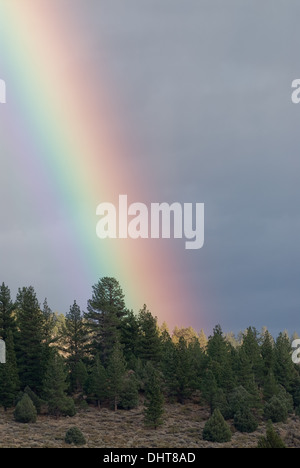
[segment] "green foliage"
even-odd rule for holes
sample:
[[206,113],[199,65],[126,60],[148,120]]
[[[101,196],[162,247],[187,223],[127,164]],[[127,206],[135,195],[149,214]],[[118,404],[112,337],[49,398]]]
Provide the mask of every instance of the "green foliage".
[[105,369],[101,362],[99,355],[97,355],[94,362],[89,376],[88,377],[86,387],[88,398],[92,400],[96,400],[96,401],[100,409],[101,402],[105,400],[108,395],[108,389],[107,374]]
[[151,312],[147,308],[145,304],[143,308],[139,313],[138,318],[139,333],[138,342],[138,352],[139,356],[143,361],[147,361],[158,362],[161,357],[161,342],[159,334],[159,329],[157,323],[157,318],[152,316]]
[[20,388],[20,384],[19,379],[13,338],[12,330],[10,329],[7,334],[6,347],[6,364],[0,364],[0,405],[3,406],[5,410],[13,406],[16,397]]
[[28,395],[31,399],[37,411],[37,414],[40,414],[41,410],[42,402],[40,398],[27,386],[24,391],[24,393]]
[[286,402],[281,400],[276,396],[275,396],[271,398],[271,400],[267,403],[266,404],[264,410],[264,415],[267,420],[270,420],[275,423],[278,422],[285,422],[287,419],[288,415],[288,411]]
[[17,422],[24,423],[35,423],[37,418],[37,412],[35,407],[30,397],[25,393],[22,398],[18,403],[15,409],[14,413],[14,417]]
[[245,408],[241,408],[235,413],[234,418],[234,425],[237,430],[241,432],[249,433],[253,432],[257,429],[258,425],[258,422],[253,415],[251,411],[248,407],[243,407]]
[[260,437],[258,443],[257,448],[286,448],[285,444],[284,443],[280,437],[276,432],[271,422],[272,421],[269,421],[267,427],[266,433],[266,437]]
[[14,336],[16,330],[16,326],[14,314],[15,306],[11,299],[11,294],[9,289],[3,282],[0,288],[0,338],[6,341],[10,330]]
[[115,411],[116,411],[120,400],[120,396],[123,389],[124,381],[126,370],[126,362],[123,354],[122,347],[118,341],[113,348],[113,350],[108,362],[107,371],[108,395],[111,399]]
[[19,289],[17,297],[17,316],[18,334],[16,343],[18,366],[21,383],[23,388],[28,386],[34,391],[38,393],[41,391],[42,387],[44,368],[44,358],[45,348],[43,342],[43,316],[33,287]]
[[218,408],[225,420],[231,418],[231,410],[224,392],[222,389],[217,389],[214,393],[212,397],[212,414],[216,408]]
[[88,311],[84,316],[90,333],[92,337],[92,347],[91,351],[95,353],[100,352],[104,364],[107,364],[115,343],[121,339],[121,330],[122,320],[126,313],[124,295],[120,286],[116,279],[108,277],[103,277],[97,284],[93,286],[93,293],[92,298],[88,302]]
[[120,404],[119,404],[122,409],[129,410],[138,407],[139,401],[138,384],[135,375],[131,373],[131,374],[127,375],[125,379],[124,378],[123,386],[122,390],[120,394]]
[[60,343],[60,347],[67,359],[67,363],[70,370],[70,377],[71,391],[82,391],[84,380],[87,376],[87,372],[84,366],[83,361],[85,354],[85,350],[87,339],[87,331],[80,308],[75,301],[70,308],[69,312],[66,316],[64,324],[61,331]]
[[150,373],[147,384],[146,391],[146,395],[144,417],[144,421],[145,425],[154,429],[158,427],[163,424],[164,404],[164,399],[163,394],[161,390],[161,384],[159,374],[154,368],[150,369]]
[[67,384],[66,379],[67,378],[65,365],[61,356],[56,353],[52,353],[46,373],[44,384],[44,392],[45,398],[48,404],[48,413],[57,416],[74,416],[76,413],[75,405],[73,399],[66,395]]
[[238,412],[251,407],[251,396],[242,386],[238,386],[240,387],[237,387],[229,394],[228,399],[231,414],[232,418]]
[[66,443],[71,445],[73,444],[77,446],[81,446],[86,444],[86,440],[82,432],[78,427],[74,426],[67,430],[65,437],[65,441]]
[[226,442],[230,441],[232,436],[230,428],[224,419],[220,411],[216,409],[210,419],[207,421],[203,430],[203,439],[207,441],[216,442]]

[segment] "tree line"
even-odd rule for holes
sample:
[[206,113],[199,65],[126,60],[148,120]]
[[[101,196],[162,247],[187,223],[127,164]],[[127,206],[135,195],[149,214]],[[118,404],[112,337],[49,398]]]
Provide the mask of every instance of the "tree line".
[[[203,331],[198,334],[191,328],[180,329],[176,327],[172,336],[165,323],[159,328],[157,320],[145,306],[136,314],[126,308],[124,296],[121,286],[115,278],[103,277],[93,286],[91,297],[88,301],[86,311],[82,311],[75,300],[64,317],[53,313],[46,300],[41,308],[33,287],[20,288],[13,302],[8,286],[3,283],[0,288],[0,338],[6,341],[7,363],[0,365],[0,405],[5,409],[18,407],[17,415],[21,413],[20,404],[24,407],[33,406],[37,415],[45,405],[48,413],[55,416],[74,415],[78,407],[84,408],[88,405],[107,406],[114,410],[135,408],[143,401],[145,405],[145,423],[155,428],[163,422],[164,402],[178,402],[182,404],[191,400],[199,404],[208,406],[212,417],[202,436],[208,440],[225,439],[229,436],[226,420],[232,419],[237,430],[248,432],[255,430],[260,420],[283,421],[293,412],[300,415],[300,377],[299,366],[294,365],[291,358],[291,340],[284,331],[275,340],[265,328],[260,334],[254,327],[248,327],[237,339],[231,334],[225,336],[219,324],[215,327],[211,336],[207,339]],[[220,430],[224,436],[213,435]]]

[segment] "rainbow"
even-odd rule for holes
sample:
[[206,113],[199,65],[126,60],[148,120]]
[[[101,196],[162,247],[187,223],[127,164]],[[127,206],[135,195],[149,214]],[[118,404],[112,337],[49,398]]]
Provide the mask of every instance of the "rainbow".
[[[128,167],[126,155],[138,149],[130,136],[132,132],[118,106],[117,90],[112,89],[109,78],[104,66],[100,76],[91,66],[84,66],[87,52],[78,34],[79,18],[69,10],[61,0],[0,0],[1,46],[1,58],[7,71],[6,81],[14,91],[13,96],[7,92],[10,114],[7,118],[5,134],[1,135],[5,151],[9,151],[18,169],[28,181],[27,202],[33,204],[33,217],[45,209],[57,210],[65,220],[66,234],[69,240],[68,247],[49,242],[48,249],[58,268],[69,268],[68,281],[74,282],[74,298],[70,298],[70,304],[76,296],[76,281],[87,285],[87,293],[101,276],[113,276],[117,278],[124,290],[128,306],[136,311],[146,303],[153,314],[158,316],[159,322],[166,321],[171,325],[188,325],[189,311],[196,308],[195,292],[189,286],[189,275],[179,257],[174,254],[172,244],[165,241],[137,240],[110,240],[100,241],[96,236],[96,206],[105,200],[116,204],[119,194],[127,194],[130,201],[151,202],[151,174],[145,172],[145,167]],[[72,271],[80,272],[74,280]]]

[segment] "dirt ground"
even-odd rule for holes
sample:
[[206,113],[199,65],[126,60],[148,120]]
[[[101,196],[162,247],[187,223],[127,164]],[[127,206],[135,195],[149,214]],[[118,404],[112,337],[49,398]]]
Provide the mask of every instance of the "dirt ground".
[[[0,448],[64,448],[71,447],[64,442],[65,432],[72,426],[79,426],[87,441],[86,448],[216,448],[220,447],[235,448],[247,448],[256,447],[259,436],[265,433],[265,424],[261,424],[256,432],[249,434],[243,434],[235,431],[231,424],[233,434],[231,442],[223,444],[210,443],[202,440],[202,430],[209,416],[208,409],[192,403],[184,405],[177,404],[167,405],[164,418],[164,425],[155,430],[145,428],[143,422],[143,406],[130,411],[120,411],[114,412],[107,409],[98,409],[91,407],[85,410],[80,410],[74,418],[56,418],[43,415],[38,416],[37,422],[33,424],[21,424],[14,421],[12,409],[6,412],[0,409]],[[300,447],[300,418],[293,417],[289,419],[287,423],[275,424],[274,426],[288,447]]]

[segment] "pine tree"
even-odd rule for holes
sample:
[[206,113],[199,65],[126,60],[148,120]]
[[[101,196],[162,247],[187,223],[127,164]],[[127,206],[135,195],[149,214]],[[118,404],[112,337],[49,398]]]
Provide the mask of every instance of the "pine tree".
[[287,391],[291,391],[293,388],[295,380],[297,376],[294,365],[291,358],[291,346],[290,341],[288,337],[285,333],[280,333],[276,341],[275,348],[275,355],[274,374],[276,379],[279,384],[286,388]]
[[107,374],[105,369],[101,362],[99,355],[97,355],[91,370],[91,372],[88,378],[87,385],[87,390],[89,399],[96,400],[99,409],[100,409],[101,403],[105,400],[108,395],[108,389]]
[[43,318],[36,295],[33,287],[19,289],[17,297],[17,318],[18,332],[16,345],[18,366],[22,387],[28,386],[37,393],[41,392],[43,379],[44,363],[45,350],[43,342]]
[[120,407],[126,410],[129,410],[137,407],[139,403],[138,383],[134,373],[130,372],[125,378],[123,383],[123,387],[120,396]]
[[123,389],[126,370],[126,363],[120,343],[117,342],[113,348],[113,350],[108,362],[107,370],[108,386],[108,393],[113,403],[114,410],[116,411],[120,400],[120,396]]
[[160,387],[160,379],[156,370],[152,367],[150,374],[148,378],[146,389],[146,395],[144,417],[144,422],[146,426],[156,429],[163,424],[164,404],[164,399],[163,394]]
[[270,420],[267,425],[266,436],[267,437],[260,437],[258,443],[257,448],[286,448],[285,444],[284,443],[280,437],[276,432]]
[[203,430],[203,439],[207,441],[223,443],[221,442],[229,442],[232,436],[230,429],[228,425],[225,421],[220,411],[216,409],[210,419],[207,421]]
[[0,405],[4,407],[4,409],[11,408],[14,404],[15,399],[20,389],[20,383],[18,373],[12,330],[10,329],[8,332],[6,339],[6,364],[0,364]]
[[249,327],[246,332],[243,336],[243,342],[241,346],[241,350],[243,351],[248,358],[252,371],[255,377],[256,383],[261,383],[263,379],[263,360],[261,354],[259,343],[259,339],[257,330],[255,328]]
[[[61,349],[67,358],[67,363],[70,370],[71,391],[75,391],[78,383],[78,370],[82,369],[82,364],[80,367],[79,364],[84,359],[85,353],[85,348],[87,340],[87,333],[86,328],[80,308],[75,301],[70,308],[69,312],[66,316],[65,323],[62,329],[61,345]],[[75,374],[77,368],[77,377]]]
[[209,405],[211,414],[213,414],[214,409],[213,402],[218,389],[217,383],[215,377],[213,373],[209,368],[205,373],[202,380],[201,384],[201,388],[202,396],[208,404]]
[[235,378],[232,367],[233,356],[232,352],[233,348],[224,338],[222,330],[219,324],[214,328],[213,335],[209,339],[207,346],[207,354],[209,361],[209,368],[213,373],[218,387],[222,388],[226,394],[234,388],[236,383]]
[[0,288],[0,337],[5,341],[7,338],[9,332],[11,330],[14,335],[16,331],[16,325],[14,311],[15,313],[15,305],[11,299],[11,294],[9,289],[3,282]]
[[107,364],[109,358],[115,343],[121,339],[121,323],[126,313],[124,295],[120,286],[116,279],[108,277],[103,277],[97,284],[93,286],[93,293],[92,298],[88,302],[88,311],[84,316],[93,338],[93,349],[94,353],[100,352],[104,364]]
[[67,379],[66,368],[62,357],[57,352],[53,352],[49,361],[44,382],[44,392],[45,400],[47,401],[49,414],[55,415],[57,418],[59,415],[68,416],[74,416],[76,412],[73,400],[66,395],[67,386]]
[[122,319],[121,324],[121,343],[123,346],[123,350],[125,358],[127,362],[131,367],[133,366],[138,354],[137,345],[138,347],[139,331],[139,327],[137,318],[133,311],[128,311],[124,318]]
[[271,398],[271,400],[267,403],[266,404],[264,410],[264,415],[267,420],[270,420],[275,423],[278,422],[286,422],[288,415],[287,402],[283,401],[276,396],[275,396]]
[[32,401],[29,396],[25,393],[21,399],[18,403],[15,409],[14,413],[14,417],[17,422],[24,423],[35,423],[37,418],[37,412],[35,407]]
[[254,432],[257,428],[258,427],[258,423],[251,411],[248,407],[242,407],[244,408],[240,408],[234,416],[234,425],[237,430],[241,432],[250,433]]
[[151,312],[148,310],[145,304],[143,308],[139,313],[138,318],[139,331],[138,354],[141,359],[145,361],[159,362],[161,355],[161,342],[159,334],[159,329],[157,323],[157,318],[152,316]]
[[191,394],[192,369],[191,366],[191,357],[187,347],[186,340],[181,336],[178,343],[175,347],[176,359],[176,366],[177,388],[176,390],[178,402],[183,404],[186,398],[188,398]]

